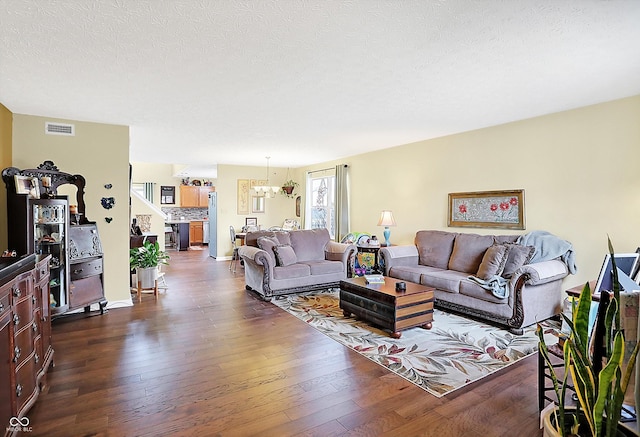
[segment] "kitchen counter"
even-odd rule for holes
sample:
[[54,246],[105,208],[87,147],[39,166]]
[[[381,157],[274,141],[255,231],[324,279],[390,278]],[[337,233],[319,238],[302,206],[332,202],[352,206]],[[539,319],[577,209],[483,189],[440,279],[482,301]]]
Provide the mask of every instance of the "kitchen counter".
[[176,249],[180,251],[188,250],[189,244],[189,229],[190,221],[186,220],[179,220],[175,221],[166,221],[165,224],[171,227],[176,236],[175,240],[176,242]]

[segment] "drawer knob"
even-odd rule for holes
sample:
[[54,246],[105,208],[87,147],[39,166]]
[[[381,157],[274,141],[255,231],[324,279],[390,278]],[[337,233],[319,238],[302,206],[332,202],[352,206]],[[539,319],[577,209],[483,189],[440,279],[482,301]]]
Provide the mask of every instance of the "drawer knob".
[[40,359],[38,354],[35,354],[34,359],[35,364],[38,364],[40,360]]
[[14,325],[18,325],[20,322],[20,316],[19,318],[18,314],[14,314],[13,320],[14,324]]
[[14,356],[13,361],[14,363],[18,361],[21,355],[21,350],[17,345],[14,349]]
[[38,328],[37,323],[34,321],[32,325],[32,328],[34,332],[37,332]]
[[0,303],[0,311],[1,311],[4,309],[4,305],[1,301]]
[[22,292],[18,287],[14,287],[13,290],[13,294],[16,298],[17,297],[21,296]]
[[16,387],[16,396],[19,397],[21,396],[23,389],[22,385],[20,384],[19,383]]

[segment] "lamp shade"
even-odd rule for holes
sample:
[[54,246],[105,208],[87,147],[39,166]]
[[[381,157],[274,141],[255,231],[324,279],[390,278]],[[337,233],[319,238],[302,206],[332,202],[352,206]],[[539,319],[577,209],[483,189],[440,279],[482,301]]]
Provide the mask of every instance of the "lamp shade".
[[388,210],[383,210],[381,213],[380,218],[378,222],[378,226],[396,226],[396,224],[392,211]]

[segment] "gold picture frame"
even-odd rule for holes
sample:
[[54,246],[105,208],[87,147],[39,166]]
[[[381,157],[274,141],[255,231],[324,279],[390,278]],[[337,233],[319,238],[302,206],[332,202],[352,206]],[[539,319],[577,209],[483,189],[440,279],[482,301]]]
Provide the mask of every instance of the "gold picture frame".
[[488,228],[525,229],[524,198],[524,189],[512,190],[488,191],[472,192],[448,193],[448,227],[467,227]]
[[249,214],[250,198],[249,200],[250,181],[247,179],[237,179],[237,214],[242,215]]

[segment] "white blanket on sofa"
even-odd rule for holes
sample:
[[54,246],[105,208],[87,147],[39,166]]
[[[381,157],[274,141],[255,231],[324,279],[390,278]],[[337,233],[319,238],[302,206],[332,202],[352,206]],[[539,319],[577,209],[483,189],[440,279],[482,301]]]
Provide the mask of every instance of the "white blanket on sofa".
[[535,251],[530,263],[545,261],[555,259],[560,257],[567,267],[571,274],[575,274],[577,270],[575,263],[575,255],[572,248],[572,244],[546,231],[533,231],[523,235],[518,238],[517,243],[524,246],[533,246]]
[[507,286],[508,280],[498,275],[493,275],[489,280],[484,280],[475,276],[470,276],[467,278],[477,283],[483,288],[487,290],[492,292],[493,295],[499,298],[504,299],[509,298],[509,287]]

